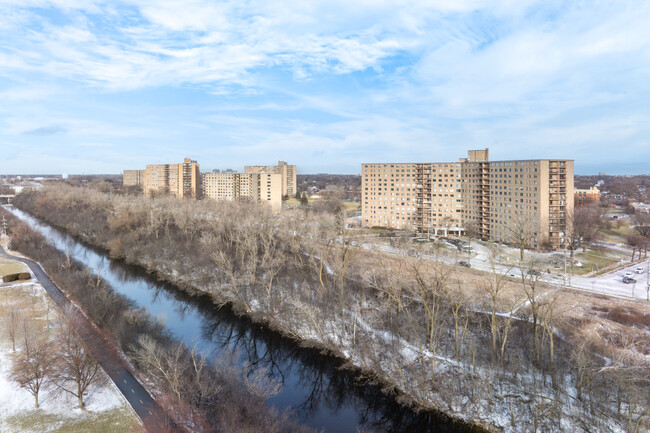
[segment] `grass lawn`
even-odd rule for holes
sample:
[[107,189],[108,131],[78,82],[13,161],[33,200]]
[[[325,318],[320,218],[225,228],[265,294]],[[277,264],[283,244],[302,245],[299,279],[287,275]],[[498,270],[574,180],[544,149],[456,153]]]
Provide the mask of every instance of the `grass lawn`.
[[26,411],[9,417],[5,420],[6,426],[13,432],[27,431],[32,432],[83,433],[89,432],[118,433],[131,432],[135,419],[132,411],[124,404],[124,406],[101,412],[79,411],[79,416],[63,416],[49,413],[39,410]]
[[283,201],[283,204],[285,204],[289,206],[296,206],[300,205],[300,200],[299,200],[294,197],[292,197],[285,201]]
[[601,236],[604,241],[616,243],[625,242],[626,236],[636,234],[636,232],[628,227],[624,225],[620,227],[613,227],[610,229],[606,229],[601,231]]
[[[360,210],[361,206],[360,203],[356,202],[345,201],[341,203],[347,211],[355,211]],[[300,206],[300,201],[294,197],[292,197],[282,203],[290,207]],[[321,199],[308,198],[308,205],[310,206]]]
[[[296,197],[292,197],[287,200],[282,202],[288,206],[292,207],[299,206],[300,204],[300,200],[295,198]],[[319,199],[316,199],[308,198],[308,205],[314,205],[312,204],[318,200]]]
[[361,206],[362,205],[358,202],[351,202],[347,201],[342,203],[344,207],[347,211],[355,211],[360,210]]
[[612,253],[604,251],[594,251],[588,250],[585,252],[576,252],[574,255],[574,259],[579,261],[584,265],[581,267],[573,267],[574,274],[579,275],[585,274],[592,271],[597,271],[616,264],[619,263],[620,259],[626,257],[620,254]]
[[[64,394],[58,395],[51,387],[42,390],[39,396],[41,409],[33,409],[33,396],[9,379],[11,364],[12,342],[5,328],[9,322],[9,312],[16,312],[21,318],[28,318],[33,332],[42,335],[52,334],[57,308],[41,287],[34,283],[24,282],[24,284],[0,286],[0,432],[22,433],[43,432],[72,433],[118,433],[134,431],[132,427],[141,425],[139,420],[112,383],[107,382],[92,389],[86,399],[88,410],[76,409],[76,400]],[[26,269],[22,263],[0,258],[0,269],[6,273],[20,272]],[[20,326],[16,333],[16,349],[20,350],[22,346],[23,332]]]
[[23,272],[29,272],[29,268],[27,266],[20,262],[4,258],[0,258],[0,277],[2,277],[9,274],[13,274]]

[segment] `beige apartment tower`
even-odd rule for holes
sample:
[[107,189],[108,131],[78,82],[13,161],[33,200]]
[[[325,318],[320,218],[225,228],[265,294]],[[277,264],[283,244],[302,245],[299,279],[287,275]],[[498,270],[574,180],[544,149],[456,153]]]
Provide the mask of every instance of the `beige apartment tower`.
[[218,200],[229,200],[248,199],[257,202],[266,203],[275,209],[280,209],[282,205],[282,175],[278,173],[204,173],[202,181],[203,197]]
[[244,171],[246,173],[272,173],[281,175],[281,191],[283,196],[294,196],[297,191],[297,180],[296,165],[289,165],[284,161],[278,161],[278,166],[245,166]]
[[133,186],[137,186],[144,189],[144,184],[145,170],[123,170],[123,186],[126,187]]
[[568,229],[567,216],[573,209],[573,160],[547,160],[489,161],[488,149],[468,151],[468,158],[461,158],[459,162],[362,164],[362,224],[366,227],[378,226],[434,234],[461,234],[471,230],[479,239],[510,243],[519,236],[525,236],[530,247],[560,249]]
[[141,186],[145,194],[149,196],[160,194],[170,194],[180,198],[199,198],[201,190],[200,184],[201,180],[199,164],[195,161],[188,158],[185,158],[183,163],[175,164],[165,164],[147,165],[145,170],[124,170],[123,175],[123,182],[124,186],[130,186],[134,185]]

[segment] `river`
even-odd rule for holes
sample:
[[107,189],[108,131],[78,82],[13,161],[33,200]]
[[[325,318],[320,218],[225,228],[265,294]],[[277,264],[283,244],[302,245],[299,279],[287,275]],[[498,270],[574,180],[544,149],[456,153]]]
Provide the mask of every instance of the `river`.
[[280,393],[268,399],[268,404],[282,411],[288,410],[303,423],[320,431],[335,433],[374,432],[378,433],[401,432],[417,433],[466,432],[470,430],[449,422],[446,417],[427,412],[416,413],[396,403],[393,398],[383,395],[377,386],[356,383],[354,373],[337,368],[342,364],[338,359],[320,354],[317,350],[303,348],[274,332],[235,315],[227,308],[217,308],[208,297],[191,297],[171,285],[157,281],[139,268],[111,259],[101,251],[81,243],[69,235],[11,206],[8,210],[37,230],[59,249],[68,253],[74,258],[96,272],[118,292],[132,300],[137,306],[146,309],[152,316],[160,318],[173,336],[198,349],[207,356],[215,356],[226,351],[236,353],[240,364],[264,369],[276,380],[281,381],[282,387]]

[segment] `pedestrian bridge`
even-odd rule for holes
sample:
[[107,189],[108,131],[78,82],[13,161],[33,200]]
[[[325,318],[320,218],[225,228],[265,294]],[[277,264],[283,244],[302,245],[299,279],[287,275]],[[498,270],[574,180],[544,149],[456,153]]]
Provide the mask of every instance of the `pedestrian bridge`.
[[0,195],[0,204],[10,204],[14,196],[15,198],[15,194],[11,194],[13,195]]

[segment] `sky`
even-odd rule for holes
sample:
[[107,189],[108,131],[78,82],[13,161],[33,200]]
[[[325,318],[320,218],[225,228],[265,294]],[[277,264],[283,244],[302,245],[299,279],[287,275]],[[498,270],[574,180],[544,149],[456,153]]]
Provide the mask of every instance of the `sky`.
[[462,0],[329,0],[325,1],[211,0],[0,0],[0,174],[115,173],[153,163],[177,163],[187,156],[198,161],[203,171],[285,161],[298,166],[298,173],[359,173],[361,162],[412,162],[455,161],[470,149],[489,148],[492,160],[552,158],[575,159],[575,173],[650,174],[650,1]]

